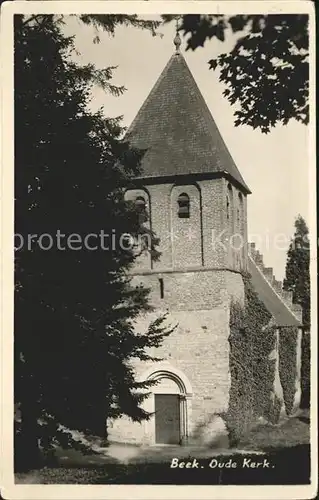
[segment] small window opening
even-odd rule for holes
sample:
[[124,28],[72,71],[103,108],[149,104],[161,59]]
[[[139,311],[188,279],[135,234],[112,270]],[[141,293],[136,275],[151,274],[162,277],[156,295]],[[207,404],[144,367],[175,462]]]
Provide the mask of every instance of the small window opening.
[[227,219],[232,221],[233,222],[235,215],[233,207],[233,194],[231,184],[228,184],[227,189],[227,198],[226,196],[227,204]]
[[244,225],[244,211],[243,202],[243,198],[241,193],[239,193],[238,198],[239,196],[239,200],[238,221],[241,227],[240,226],[241,231],[243,231]]
[[178,217],[181,218],[189,218],[190,216],[190,202],[189,197],[186,193],[182,193],[178,198]]
[[163,278],[159,278],[160,290],[160,298],[163,299],[164,297],[164,283]]

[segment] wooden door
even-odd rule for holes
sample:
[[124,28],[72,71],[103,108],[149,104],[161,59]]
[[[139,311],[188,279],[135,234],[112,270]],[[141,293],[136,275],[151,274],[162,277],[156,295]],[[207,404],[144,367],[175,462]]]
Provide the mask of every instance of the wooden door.
[[163,444],[180,444],[180,400],[179,395],[171,394],[155,394],[155,437],[156,443]]

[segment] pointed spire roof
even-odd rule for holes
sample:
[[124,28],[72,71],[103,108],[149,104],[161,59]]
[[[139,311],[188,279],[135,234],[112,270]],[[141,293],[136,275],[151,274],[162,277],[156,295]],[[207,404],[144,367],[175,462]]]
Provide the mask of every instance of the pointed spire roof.
[[146,150],[142,160],[142,178],[147,178],[175,176],[190,174],[218,174],[229,178],[238,183],[246,193],[250,193],[225,144],[214,120],[179,48],[180,43],[176,36],[174,42],[176,49],[137,115],[127,133],[126,138],[132,146],[139,149]]

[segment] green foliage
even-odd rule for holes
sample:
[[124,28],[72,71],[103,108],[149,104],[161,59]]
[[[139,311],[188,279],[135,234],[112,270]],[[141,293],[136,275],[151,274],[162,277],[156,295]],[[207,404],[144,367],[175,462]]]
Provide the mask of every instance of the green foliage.
[[[98,30],[102,30],[106,32],[111,36],[114,36],[117,27],[122,26],[133,27],[148,30],[154,36],[156,36],[156,30],[160,24],[160,22],[151,20],[147,20],[139,18],[138,15],[116,14],[73,14],[72,16],[78,17],[84,24],[95,28],[97,36],[93,41],[95,43],[99,43]],[[36,22],[39,25],[47,22],[49,16],[38,14],[27,16],[25,16],[23,21],[24,27],[28,24]],[[65,17],[64,15],[55,14],[52,18],[54,19],[55,23],[64,23]]]
[[310,311],[310,260],[309,231],[305,220],[299,215],[295,221],[295,232],[290,244],[287,254],[286,271],[283,283],[283,289],[293,292],[293,302],[299,304],[302,308],[302,320],[304,328],[302,338],[302,362],[301,375],[302,395],[301,406],[305,408],[309,408],[310,402]]
[[[257,417],[263,417],[273,424],[277,424],[284,401],[287,416],[292,412],[296,389],[295,383],[297,373],[296,356],[298,328],[294,327],[281,327],[279,334],[279,346],[275,344],[276,326],[271,324],[271,315],[264,305],[259,299],[248,276],[244,278],[245,292],[245,306],[235,303],[231,304],[230,325],[230,351],[231,385],[230,399],[228,420],[231,431],[237,440],[246,432]],[[272,355],[275,347],[279,350],[279,373],[280,381],[283,391],[283,401],[274,393],[273,388],[276,361]]]
[[[21,412],[21,437],[18,450],[28,450],[27,463],[32,464],[32,453],[36,454],[39,439],[46,449],[53,440],[70,443],[71,437],[57,430],[59,425],[90,434],[105,435],[105,418],[125,414],[137,421],[150,417],[140,406],[151,383],[136,383],[131,363],[133,359],[154,360],[148,348],[157,347],[173,329],[165,326],[165,316],[154,321],[147,331],[135,331],[135,321],[139,314],[149,310],[147,289],[132,285],[127,272],[135,262],[134,248],[123,248],[119,240],[125,232],[135,237],[147,231],[146,225],[142,227],[134,205],[125,202],[123,188],[139,171],[141,154],[128,148],[121,140],[123,129],[119,120],[105,118],[101,112],[90,113],[87,106],[90,93],[90,75],[94,77],[94,68],[76,66],[69,57],[74,51],[73,39],[62,36],[60,24],[53,16],[36,16],[32,19],[15,15],[15,233],[20,235],[17,245],[24,239],[24,246],[15,252],[15,325],[14,340],[15,368],[15,398]],[[112,68],[107,68],[103,74],[105,88],[111,91]],[[101,245],[98,239],[84,242],[88,234],[98,234],[110,235]],[[145,249],[156,256],[156,240],[152,234],[151,248]],[[69,235],[77,235],[72,244],[66,244]],[[46,250],[39,245],[39,236],[45,234],[42,243]],[[40,429],[39,421],[46,422]]]
[[187,39],[187,49],[195,50],[214,38],[223,41],[229,33],[236,33],[236,40],[231,52],[220,54],[217,58],[209,61],[210,68],[220,68],[220,81],[227,85],[224,94],[232,106],[236,104],[238,108],[234,113],[236,126],[247,125],[266,133],[278,123],[286,124],[293,118],[306,125],[309,120],[308,94],[309,90],[309,60],[308,15],[273,15],[239,15],[235,16],[187,14],[182,16],[164,15],[164,22],[168,22],[177,17],[181,18],[179,29]]
[[156,21],[140,19],[137,15],[125,15],[121,14],[115,15],[84,14],[83,14],[79,16],[81,20],[84,24],[89,25],[94,27],[96,31],[96,35],[94,39],[94,43],[99,43],[100,39],[98,34],[99,28],[111,35],[114,36],[116,27],[121,26],[135,27],[137,28],[149,30],[153,36],[156,36],[156,30],[160,24],[160,22]]
[[245,302],[244,307],[236,302],[231,303],[230,318],[230,358],[231,384],[228,421],[228,425],[231,431],[231,439],[234,445],[248,430],[257,416],[265,416],[269,409],[269,402],[274,372],[274,362],[268,358],[273,348],[274,342],[274,331],[269,325],[271,315],[259,299],[252,285],[249,276],[244,276]]
[[302,338],[301,349],[302,353],[301,368],[301,399],[300,408],[310,408],[310,380],[311,372],[310,368],[311,356],[310,345],[311,341],[310,332],[306,330],[307,331],[303,331]]
[[299,304],[302,308],[302,317],[303,325],[309,328],[310,324],[310,258],[309,235],[309,231],[305,220],[299,215],[295,221],[295,232],[290,244],[287,255],[286,269],[285,278],[283,282],[283,289],[293,292],[293,302]]
[[288,327],[280,329],[279,346],[280,353],[279,362],[279,369],[280,379],[283,390],[286,411],[287,415],[291,414],[293,407],[294,399],[296,390],[295,383],[297,372],[296,360],[297,350],[297,344],[298,328],[294,327]]

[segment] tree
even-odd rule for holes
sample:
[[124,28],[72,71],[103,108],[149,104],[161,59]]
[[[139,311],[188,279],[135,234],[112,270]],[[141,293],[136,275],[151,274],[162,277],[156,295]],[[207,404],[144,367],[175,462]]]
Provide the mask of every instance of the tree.
[[302,308],[303,337],[302,342],[302,396],[301,407],[309,407],[310,389],[310,339],[309,335],[310,327],[310,261],[309,235],[309,231],[305,220],[299,215],[295,221],[295,232],[287,253],[287,258],[285,278],[283,282],[283,289],[293,292],[293,302],[299,304]]
[[310,321],[310,269],[309,271],[310,262],[309,231],[305,220],[299,215],[295,221],[295,232],[290,244],[287,254],[287,259],[285,277],[283,284],[283,289],[293,293],[293,302],[301,305],[302,309],[302,318],[303,324],[309,327]]
[[[208,61],[209,69],[220,69],[219,79],[226,87],[223,94],[236,109],[234,112],[235,126],[246,125],[266,133],[278,124],[287,124],[293,119],[304,124],[309,123],[309,47],[308,16],[295,14],[247,15],[228,16],[224,15],[211,15],[188,14],[184,15],[162,15],[162,23],[175,21],[179,23],[178,30],[187,40],[186,50],[195,50],[211,40],[216,39],[223,42],[229,34],[233,33],[236,38],[233,49],[228,53],[222,53],[217,57]],[[135,15],[80,15],[82,22],[95,28],[94,44],[99,42],[99,29],[114,35],[116,26],[121,25],[133,26],[149,30],[154,36],[159,34],[157,29],[161,23],[157,21],[140,19]],[[58,16],[59,20],[64,16]]]
[[178,29],[187,39],[187,50],[195,50],[214,38],[223,41],[230,32],[237,35],[233,49],[228,53],[221,54],[216,58],[208,61],[210,69],[220,68],[219,80],[226,85],[224,95],[232,105],[237,105],[237,109],[234,113],[236,126],[247,125],[266,133],[278,123],[287,124],[292,118],[306,125],[309,120],[308,94],[309,90],[309,62],[308,15],[239,15],[235,16],[215,15],[187,15],[180,16],[163,15],[164,23],[179,18],[180,22]]
[[36,466],[39,459],[39,442],[46,449],[58,442],[67,447],[72,439],[60,426],[106,437],[105,419],[125,414],[137,421],[150,417],[140,405],[152,383],[136,381],[132,364],[134,360],[158,360],[149,354],[149,348],[158,347],[173,328],[165,325],[165,315],[153,321],[146,332],[135,331],[135,320],[139,314],[150,310],[147,288],[133,286],[128,274],[136,258],[134,247],[128,244],[129,237],[150,236],[151,244],[147,246],[149,238],[143,239],[143,249],[157,256],[155,236],[142,226],[136,208],[124,200],[124,188],[139,171],[141,153],[130,149],[122,140],[123,132],[119,119],[106,119],[102,112],[89,113],[90,81],[99,78],[105,89],[116,94],[124,90],[111,85],[112,67],[98,72],[91,66],[78,67],[70,58],[74,50],[73,39],[62,35],[60,20],[50,16],[23,17],[15,16],[15,254],[15,302],[14,353],[15,401],[19,406],[21,425],[17,427],[15,450],[16,460],[24,454],[28,467]]

